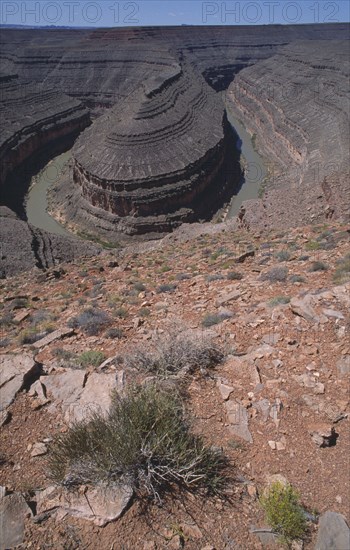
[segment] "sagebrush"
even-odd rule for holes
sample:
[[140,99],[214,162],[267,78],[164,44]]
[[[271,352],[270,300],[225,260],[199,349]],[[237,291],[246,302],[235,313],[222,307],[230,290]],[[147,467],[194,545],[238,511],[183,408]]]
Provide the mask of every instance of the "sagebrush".
[[218,492],[223,488],[227,461],[222,452],[206,445],[201,437],[192,434],[185,418],[182,402],[176,393],[167,391],[154,385],[134,387],[123,397],[113,393],[111,406],[107,416],[95,411],[89,419],[72,425],[68,432],[59,435],[52,444],[49,460],[50,474],[54,481],[69,487],[76,485],[105,483],[110,484],[127,483],[131,485],[138,496],[146,495],[158,499],[164,491],[173,489],[174,484],[190,490],[205,489],[210,492]]

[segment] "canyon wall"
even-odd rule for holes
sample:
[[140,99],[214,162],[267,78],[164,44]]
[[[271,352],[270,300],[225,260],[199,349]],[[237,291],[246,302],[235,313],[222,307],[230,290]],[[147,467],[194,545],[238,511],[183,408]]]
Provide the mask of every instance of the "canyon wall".
[[[346,217],[347,186],[344,164],[347,134],[346,127],[344,38],[348,38],[348,24],[328,24],[324,25],[231,27],[164,27],[101,29],[2,29],[0,37],[1,181],[3,203],[9,206],[22,201],[36,160],[42,160],[70,146],[83,131],[74,148],[70,168],[53,196],[53,210],[65,211],[67,221],[116,240],[119,234],[150,236],[172,230],[182,222],[206,219],[225,201],[229,176],[233,188],[238,176],[231,138],[220,96],[211,90],[222,91],[235,79],[230,88],[231,108],[258,137],[258,144],[275,166],[264,199],[245,206],[240,216],[247,225],[276,226],[332,217]],[[276,89],[297,85],[304,97],[270,97],[266,91],[271,84]],[[309,93],[310,84],[323,88],[334,85],[335,100]],[[317,168],[317,181],[311,176]]]
[[241,217],[246,225],[267,227],[294,226],[312,222],[323,222],[332,217],[346,221],[350,220],[349,149],[349,71],[348,41],[328,41],[326,48],[324,43],[315,41],[298,41],[282,49],[274,56],[240,72],[228,89],[227,97],[228,107],[245,125],[251,133],[256,135],[256,144],[268,161],[269,174],[265,184],[264,197],[258,201],[250,201],[243,205]]
[[234,144],[231,129],[226,118],[223,105],[202,77],[195,74],[191,67],[183,63],[168,68],[156,76],[149,78],[123,102],[110,109],[79,137],[72,151],[73,165],[67,185],[61,186],[59,209],[89,230],[97,227],[102,231],[112,233],[116,231],[129,235],[169,231],[181,223],[205,219],[213,215],[232,191],[234,181],[239,179],[239,165],[234,159],[233,150]]

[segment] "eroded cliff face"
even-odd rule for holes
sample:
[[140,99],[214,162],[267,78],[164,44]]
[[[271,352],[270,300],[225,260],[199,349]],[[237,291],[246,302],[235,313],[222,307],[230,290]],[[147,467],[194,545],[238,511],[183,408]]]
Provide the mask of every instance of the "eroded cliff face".
[[[224,197],[226,190],[227,156],[229,137],[219,98],[211,95],[208,85],[217,90],[225,89],[234,77],[254,98],[254,69],[262,63],[261,84],[265,86],[263,70],[269,75],[273,68],[268,61],[290,43],[302,39],[308,40],[304,47],[316,40],[321,40],[317,50],[324,53],[326,44],[335,37],[347,37],[347,24],[255,27],[181,27],[80,30],[42,29],[3,29],[0,37],[1,55],[1,73],[4,77],[1,104],[6,116],[2,118],[4,140],[0,145],[4,181],[14,171],[21,177],[26,161],[48,150],[56,153],[55,145],[72,143],[92,118],[93,124],[77,144],[68,180],[56,196],[58,203],[65,203],[67,219],[103,232],[122,231],[130,234],[169,231],[183,221],[205,219]],[[275,104],[275,112],[266,116],[278,118],[277,110],[281,109],[280,122],[265,122],[266,130],[254,120],[255,107],[236,104],[248,126],[255,126],[268,142],[270,133],[275,133],[271,154],[286,167],[290,161],[304,167],[309,156],[308,136],[304,126],[308,126],[308,117],[322,118],[329,108],[306,99],[305,108],[309,110],[296,122],[279,99],[271,101],[262,99],[268,105],[256,108],[267,111]],[[282,86],[291,79],[288,70],[304,73],[308,66],[295,61],[295,54],[282,53],[272,64],[286,64],[277,80]],[[323,195],[329,197],[329,213],[336,212],[332,203],[337,178],[333,169],[322,174]],[[327,69],[324,78],[338,78],[339,72]],[[254,216],[264,218],[265,210],[258,203]],[[272,222],[284,214],[281,207],[277,216],[268,214]],[[301,86],[306,89],[309,82],[306,72]],[[300,58],[309,56],[308,49],[298,54]],[[251,74],[251,84],[242,82]],[[283,181],[277,180],[283,190]]]
[[268,160],[269,170],[264,196],[261,201],[250,201],[242,207],[241,218],[246,225],[280,227],[284,225],[295,226],[312,221],[321,222],[333,217],[347,221],[349,216],[350,195],[348,157],[349,135],[349,91],[348,86],[349,70],[348,43],[344,41],[329,41],[326,46],[323,42],[300,41],[283,48],[278,54],[241,72],[230,86],[227,95],[229,109],[242,120],[251,133],[256,135],[256,143]]
[[17,74],[0,75],[0,108],[1,126],[0,149],[0,181],[3,197],[7,194],[17,195],[17,202],[21,203],[32,173],[32,165],[36,163],[40,155],[44,158],[51,158],[54,151],[60,151],[70,147],[81,131],[90,124],[89,112],[81,102],[54,90],[49,90],[43,85],[37,85],[19,78]]
[[239,168],[233,154],[233,137],[225,115],[223,106],[212,89],[187,65],[174,64],[156,77],[151,77],[122,103],[109,110],[81,135],[72,150],[73,166],[70,175],[71,186],[77,191],[67,201],[66,186],[61,189],[60,211],[65,210],[70,218],[73,214],[70,203],[74,204],[74,217],[90,229],[99,225],[99,220],[105,217],[105,231],[122,231],[130,235],[144,233],[150,230],[163,232],[169,231],[184,221],[193,221],[210,217],[228,196],[228,188],[239,181]]

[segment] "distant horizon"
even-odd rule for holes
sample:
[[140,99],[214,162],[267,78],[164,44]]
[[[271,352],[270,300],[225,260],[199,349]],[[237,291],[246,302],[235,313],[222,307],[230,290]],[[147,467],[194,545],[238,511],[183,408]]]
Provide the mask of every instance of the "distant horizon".
[[336,23],[350,24],[350,3],[346,0],[300,0],[296,1],[282,0],[236,0],[226,1],[180,0],[140,0],[134,1],[118,0],[3,0],[0,6],[0,27],[37,28],[67,28],[78,29],[154,27],[210,26],[245,26],[302,25]]

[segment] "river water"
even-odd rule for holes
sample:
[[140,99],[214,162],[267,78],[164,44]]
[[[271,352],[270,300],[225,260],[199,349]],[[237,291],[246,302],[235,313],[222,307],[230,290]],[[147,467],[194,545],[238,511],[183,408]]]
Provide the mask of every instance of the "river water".
[[244,172],[240,184],[241,186],[237,194],[231,200],[227,213],[226,219],[230,219],[236,216],[240,209],[242,202],[251,199],[258,199],[260,187],[267,175],[267,169],[262,158],[255,149],[252,137],[247,131],[241,121],[238,119],[226,107],[227,117],[237,137],[236,147],[240,151],[244,168]]
[[65,236],[73,236],[47,212],[48,205],[47,198],[47,191],[57,180],[64,166],[68,161],[71,155],[70,151],[58,155],[53,159],[35,176],[32,179],[31,185],[26,198],[26,213],[28,222],[34,226],[55,234]]
[[[70,160],[71,152],[67,151],[51,160],[40,173],[33,177],[26,199],[26,211],[28,222],[34,226],[52,233],[65,236],[73,236],[47,212],[48,205],[47,200],[47,191],[56,181],[60,174],[64,165]],[[238,214],[242,202],[248,199],[258,198],[259,189],[267,174],[267,170],[265,166],[262,158],[256,151],[250,135],[246,130],[242,123],[227,109],[227,117],[237,136],[237,147],[243,158],[244,170],[244,174],[240,183],[241,187],[237,194],[232,198],[227,211],[226,219],[230,219],[234,217]]]

